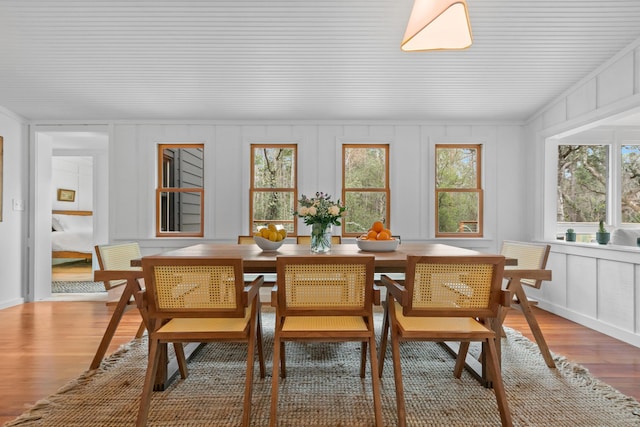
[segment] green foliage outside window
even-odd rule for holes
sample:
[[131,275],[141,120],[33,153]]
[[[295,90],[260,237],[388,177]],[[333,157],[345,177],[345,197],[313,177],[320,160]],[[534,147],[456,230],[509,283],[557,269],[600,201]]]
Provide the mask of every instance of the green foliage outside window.
[[482,190],[480,184],[480,145],[436,145],[436,172],[437,222],[436,235],[442,236],[471,235],[482,236]]
[[557,218],[558,222],[591,222],[596,223],[607,216],[607,193],[609,174],[608,168],[609,162],[609,147],[605,145],[559,145],[558,150],[558,187]]
[[346,209],[346,216],[343,222],[343,235],[359,235],[366,232],[375,221],[381,221],[389,227],[388,197],[389,193],[388,172],[388,145],[343,145],[343,199]]
[[257,227],[271,223],[282,224],[288,233],[295,233],[294,215],[296,195],[296,148],[292,145],[279,145],[275,144],[270,146],[264,145],[252,145],[252,169],[253,173],[252,180],[252,222],[252,232],[256,231]]

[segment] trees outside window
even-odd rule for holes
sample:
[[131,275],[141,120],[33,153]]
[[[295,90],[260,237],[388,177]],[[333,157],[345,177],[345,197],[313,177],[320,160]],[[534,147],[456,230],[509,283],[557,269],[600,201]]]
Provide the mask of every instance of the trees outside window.
[[481,182],[481,144],[437,144],[435,150],[436,166],[436,237],[483,237],[483,194]]
[[596,223],[603,219],[606,223],[607,215],[607,199],[609,183],[609,147],[605,145],[559,145],[558,150],[558,181],[557,218],[558,222],[567,222],[572,223],[587,222]]
[[342,236],[358,236],[367,231],[375,221],[381,221],[385,224],[386,228],[390,228],[389,150],[389,144],[343,144],[342,149],[342,200],[346,208],[346,216],[343,222],[342,231]]
[[264,226],[270,224],[282,224],[289,234],[297,235],[297,225],[293,214],[297,197],[297,146],[293,144],[251,144],[251,151],[250,230],[254,233],[259,226]]
[[572,227],[583,230],[583,241],[589,241],[595,231],[596,224],[601,220],[614,227],[631,224],[640,224],[640,145],[615,142],[608,144],[592,144],[558,145],[557,154],[557,215],[558,233],[563,232],[565,228]]

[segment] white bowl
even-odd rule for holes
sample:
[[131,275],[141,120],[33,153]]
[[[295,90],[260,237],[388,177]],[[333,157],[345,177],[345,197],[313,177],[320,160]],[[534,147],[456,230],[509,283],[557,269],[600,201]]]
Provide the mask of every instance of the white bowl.
[[395,251],[399,243],[398,239],[384,240],[363,240],[359,238],[355,241],[361,251],[374,252],[386,252]]
[[277,251],[284,242],[284,240],[276,241],[272,241],[258,236],[254,236],[254,239],[257,245],[264,251]]

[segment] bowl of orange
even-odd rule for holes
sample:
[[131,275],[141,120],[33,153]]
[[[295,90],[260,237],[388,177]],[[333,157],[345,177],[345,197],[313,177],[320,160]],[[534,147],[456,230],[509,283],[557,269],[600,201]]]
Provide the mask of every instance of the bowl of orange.
[[383,223],[376,220],[366,234],[364,234],[357,238],[356,243],[358,247],[361,251],[374,252],[385,252],[396,251],[399,241],[393,237],[390,230],[384,227]]

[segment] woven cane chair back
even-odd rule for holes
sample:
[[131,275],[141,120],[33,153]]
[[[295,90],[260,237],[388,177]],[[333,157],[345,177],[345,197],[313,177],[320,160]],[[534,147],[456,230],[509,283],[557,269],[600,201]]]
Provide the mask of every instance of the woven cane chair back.
[[[99,245],[95,246],[99,267],[102,270],[139,270],[140,268],[131,266],[131,260],[141,258],[140,246],[137,242],[111,245]],[[125,284],[127,280],[112,280],[104,283],[107,290],[117,286]]]
[[331,255],[320,257],[311,256],[295,257],[278,257],[277,263],[278,299],[278,304],[284,315],[309,314],[316,310],[324,312],[331,311],[334,315],[341,311],[345,315],[363,315],[372,305],[373,263],[373,257],[367,256],[354,256],[348,257]]
[[409,255],[407,259],[407,270],[406,287],[410,300],[404,309],[405,315],[434,316],[471,316],[476,317],[495,316],[499,307],[501,281],[504,262],[504,256],[458,257],[423,257]]
[[[523,242],[509,241],[504,241],[500,253],[506,257],[518,259],[517,266],[510,266],[505,268],[512,269],[545,269],[550,249],[550,245],[546,244],[527,243]],[[540,288],[542,280],[528,279],[521,279],[521,283],[536,288]]]
[[149,303],[149,316],[164,318],[189,317],[243,317],[245,313],[242,297],[242,293],[244,286],[241,258],[192,258],[146,257],[142,260]]

